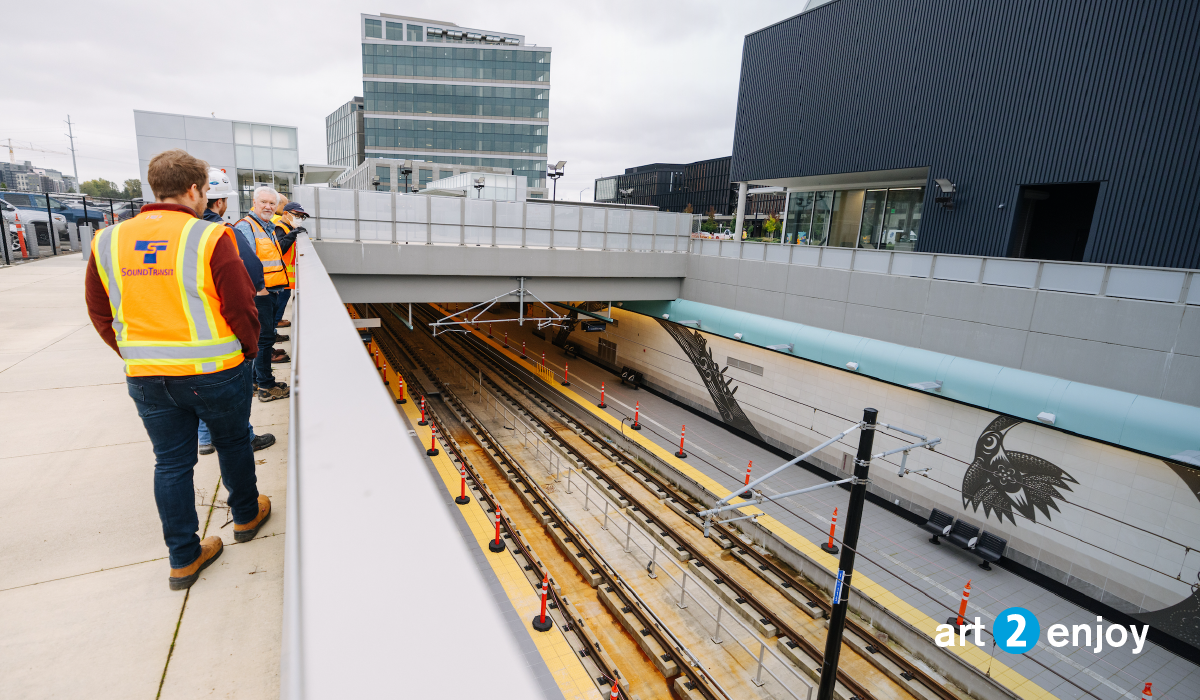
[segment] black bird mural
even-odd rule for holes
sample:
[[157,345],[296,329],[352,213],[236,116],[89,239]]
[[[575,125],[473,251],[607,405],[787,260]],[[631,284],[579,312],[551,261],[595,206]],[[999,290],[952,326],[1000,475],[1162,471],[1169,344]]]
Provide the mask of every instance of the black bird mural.
[[707,341],[701,333],[668,321],[657,319],[660,324],[676,341],[693,364],[709,392],[715,406],[725,423],[756,439],[763,439],[734,397],[738,387],[728,388],[733,379],[724,376],[724,369],[718,370],[719,364],[713,357],[711,349],[707,347]]
[[1041,511],[1047,520],[1051,519],[1050,510],[1060,511],[1054,500],[1066,501],[1061,489],[1071,491],[1069,484],[1078,484],[1077,480],[1052,463],[1034,455],[1006,450],[1004,444],[1006,433],[1023,421],[1007,416],[997,416],[978,437],[974,459],[964,477],[962,489],[963,507],[971,505],[976,513],[982,504],[986,518],[994,511],[1001,523],[1006,516],[1015,526],[1014,509],[1030,521],[1036,523],[1036,511]]

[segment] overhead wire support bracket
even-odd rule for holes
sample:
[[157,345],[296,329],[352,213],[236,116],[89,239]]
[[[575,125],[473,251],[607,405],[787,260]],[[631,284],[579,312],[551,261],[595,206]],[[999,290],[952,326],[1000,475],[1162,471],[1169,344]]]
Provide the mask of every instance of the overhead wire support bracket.
[[[456,328],[463,324],[476,325],[484,313],[501,300],[514,296],[518,297],[518,317],[507,319],[489,319],[489,323],[516,321],[523,326],[525,319],[525,300],[526,294],[534,299],[551,315],[545,318],[537,319],[537,328],[541,330],[547,327],[561,327],[565,321],[570,321],[568,317],[557,313],[538,297],[525,287],[526,277],[517,277],[519,287],[497,296],[487,301],[476,304],[462,311],[447,315],[429,324],[433,329],[433,335],[436,336],[449,330],[461,330]],[[479,309],[473,317],[467,318],[468,314],[475,309]],[[461,320],[455,320],[461,315]]]

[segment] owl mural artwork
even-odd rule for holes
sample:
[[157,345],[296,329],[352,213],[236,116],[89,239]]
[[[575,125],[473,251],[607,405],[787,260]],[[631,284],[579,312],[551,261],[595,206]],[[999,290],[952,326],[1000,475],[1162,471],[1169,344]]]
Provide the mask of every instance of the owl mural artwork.
[[1051,519],[1050,509],[1059,512],[1056,500],[1066,501],[1063,491],[1072,491],[1070,484],[1077,484],[1076,479],[1045,459],[1026,453],[1007,450],[1004,443],[1007,433],[1023,421],[1007,416],[997,416],[978,437],[974,458],[963,479],[962,498],[964,510],[969,504],[976,512],[981,505],[987,518],[994,512],[1001,523],[1007,517],[1012,524],[1016,524],[1014,510],[1031,522],[1036,522],[1038,510],[1047,520]]

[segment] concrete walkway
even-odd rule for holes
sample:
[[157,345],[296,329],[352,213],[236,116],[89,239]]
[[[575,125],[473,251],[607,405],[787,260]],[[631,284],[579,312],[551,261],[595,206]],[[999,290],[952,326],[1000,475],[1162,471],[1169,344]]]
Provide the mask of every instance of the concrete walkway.
[[[187,593],[168,590],[169,567],[153,497],[153,453],[126,389],[120,358],[100,340],[89,321],[83,299],[84,265],[78,254],[0,269],[0,693],[0,698],[278,698],[286,483],[288,402],[254,403],[252,421],[257,433],[272,432],[279,442],[257,454],[259,490],[272,498],[274,515],[253,542],[235,545],[221,488],[216,455],[202,456],[195,471],[196,501],[202,529],[223,537],[227,550]],[[276,365],[276,373],[286,380],[291,365]]]
[[[1096,615],[998,566],[987,572],[979,569],[979,559],[954,547],[931,545],[927,534],[916,525],[871,502],[865,505],[857,570],[930,617],[943,620],[956,610],[965,581],[972,580],[971,615],[980,615],[989,630],[1000,611],[1018,605],[1034,612],[1045,627],[1053,622],[1095,625]],[[1040,643],[1030,655],[1017,656],[996,650],[995,657],[1060,700],[1139,700],[1144,682],[1154,682],[1154,698],[1172,700],[1200,698],[1200,667],[1148,641],[1143,651],[1134,657],[1127,648],[1093,653],[1092,649],[1065,647],[1057,650]],[[584,359],[570,360],[571,387],[578,393],[598,398],[600,383],[605,382],[610,415],[632,419],[634,402],[641,401],[641,435],[672,451],[678,450],[679,426],[686,423],[688,464],[731,489],[743,483],[747,462],[753,460],[757,476],[787,460],[662,397],[622,385],[618,377]],[[833,507],[846,508],[847,491],[830,489],[764,506],[760,508],[815,544],[825,541]],[[531,359],[545,354],[548,366],[561,376],[564,352],[532,334],[530,324],[505,323],[503,327],[516,349],[524,339]],[[798,467],[782,474],[766,492],[777,493],[823,483],[826,479]],[[665,349],[678,354],[678,348]]]

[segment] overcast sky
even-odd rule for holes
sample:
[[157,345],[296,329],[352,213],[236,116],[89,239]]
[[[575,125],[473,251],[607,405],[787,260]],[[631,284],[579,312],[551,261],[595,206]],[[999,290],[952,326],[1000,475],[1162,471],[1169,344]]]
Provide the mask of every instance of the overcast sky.
[[[17,145],[67,153],[66,116],[74,121],[80,180],[100,177],[117,182],[139,176],[132,112],[137,109],[298,126],[301,163],[326,163],[324,116],[362,91],[358,13],[398,14],[452,22],[466,27],[524,34],[528,43],[553,47],[548,160],[568,162],[558,197],[574,200],[596,177],[651,162],[685,162],[730,155],[743,35],[800,12],[803,1],[681,2],[654,1],[589,3],[412,1],[357,4],[333,1],[156,3],[146,2],[6,2],[4,42],[7,66],[0,87],[0,137]],[[15,159],[72,173],[70,156],[17,149]]]

